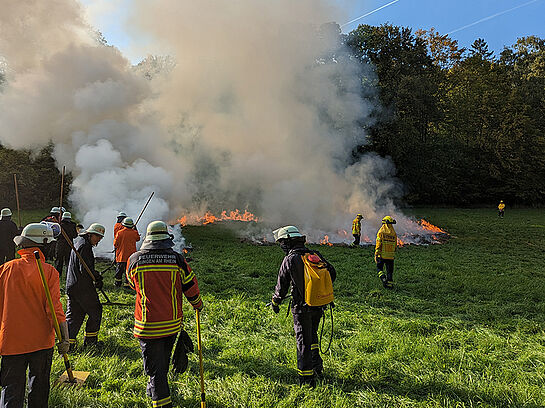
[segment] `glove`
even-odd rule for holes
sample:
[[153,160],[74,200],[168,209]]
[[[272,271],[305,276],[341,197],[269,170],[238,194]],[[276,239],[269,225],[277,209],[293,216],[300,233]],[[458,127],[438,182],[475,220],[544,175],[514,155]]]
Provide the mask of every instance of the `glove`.
[[58,324],[61,332],[61,337],[62,337],[58,343],[57,344],[57,348],[58,352],[60,355],[67,354],[69,350],[70,345],[69,341],[68,326],[66,321]]
[[271,308],[275,314],[278,314],[280,310],[279,305],[275,304],[272,300],[270,304]]
[[375,256],[375,263],[379,263],[381,258],[380,256],[376,255]]
[[203,310],[204,305],[202,301],[201,302],[201,303],[199,307],[196,307],[194,308],[200,312]]
[[99,276],[95,278],[94,285],[96,289],[101,290],[103,287],[103,280],[102,276],[99,275]]

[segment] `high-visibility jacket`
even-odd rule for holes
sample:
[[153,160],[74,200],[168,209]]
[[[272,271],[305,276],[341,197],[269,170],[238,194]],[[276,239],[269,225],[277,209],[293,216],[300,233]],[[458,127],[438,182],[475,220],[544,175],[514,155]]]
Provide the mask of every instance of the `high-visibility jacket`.
[[500,211],[504,210],[505,206],[505,205],[504,203],[500,203],[498,206],[498,208]]
[[129,258],[132,254],[136,252],[136,242],[140,241],[140,236],[137,230],[129,228],[123,226],[115,235],[114,244],[115,251],[116,257],[116,262],[127,262]]
[[119,231],[120,230],[124,227],[120,222],[116,222],[118,223],[115,223],[113,230],[114,234],[114,240],[115,238],[115,237]]
[[397,245],[397,235],[392,224],[383,224],[379,230],[377,234],[375,252],[375,256],[378,256],[384,259],[394,259],[396,249]]
[[182,255],[172,250],[171,245],[165,249],[163,241],[144,241],[141,250],[134,253],[129,259],[126,274],[130,286],[136,290],[135,311],[135,322],[133,332],[135,337],[149,339],[170,336],[179,332],[182,320],[182,292],[195,309],[202,307],[202,301],[196,277]]
[[[55,335],[53,321],[34,254],[38,247],[20,249],[18,252],[21,258],[10,261],[0,266],[0,355],[11,355],[28,353],[53,347],[55,343]],[[66,320],[60,299],[59,273],[53,266],[45,262],[45,258],[40,250],[40,256],[46,281],[50,290],[56,316],[60,324]]]
[[361,219],[356,218],[353,220],[352,233],[354,235],[360,235],[361,233]]

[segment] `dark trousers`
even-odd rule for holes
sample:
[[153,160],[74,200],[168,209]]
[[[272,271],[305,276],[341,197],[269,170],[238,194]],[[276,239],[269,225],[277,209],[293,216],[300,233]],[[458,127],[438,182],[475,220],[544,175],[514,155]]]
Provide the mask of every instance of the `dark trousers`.
[[0,247],[0,265],[6,262],[13,260],[15,256],[15,249],[13,248],[6,248]]
[[351,244],[355,246],[360,244],[360,234],[353,234],[354,240],[353,244]]
[[[384,284],[388,282],[393,282],[394,263],[394,259],[383,259],[381,257],[377,263],[377,267],[378,275],[381,280]],[[386,272],[384,272],[384,271],[384,266],[386,270]]]
[[323,308],[312,308],[307,311],[297,313],[293,313],[294,328],[295,332],[297,348],[297,368],[300,384],[313,384],[316,374],[320,374],[323,370],[323,362],[319,352],[318,333],[319,322],[323,314]]
[[28,376],[29,381],[28,408],[47,408],[48,406],[50,373],[53,353],[53,348],[28,353],[15,355],[4,355],[1,360],[0,377],[0,382],[2,389],[0,403],[0,407],[5,408],[22,408],[24,404],[27,372],[27,368],[29,369]]
[[127,263],[125,262],[117,262],[116,265],[115,282],[115,286],[121,286],[123,281],[126,281],[126,278],[122,278],[124,277],[127,265]]
[[167,375],[168,373],[171,353],[176,339],[176,335],[155,339],[139,339],[143,359],[144,371],[149,377],[146,392],[152,399],[154,407],[172,407]]
[[498,216],[503,218],[504,216],[504,210],[499,210],[498,212]]
[[75,345],[78,332],[82,325],[86,315],[89,315],[86,323],[84,344],[93,344],[97,342],[102,316],[102,305],[99,300],[97,292],[93,289],[82,290],[68,290],[68,296],[66,318],[68,326],[70,343]]
[[71,248],[68,247],[68,248],[61,246],[57,244],[56,251],[56,258],[55,267],[59,273],[59,276],[62,276],[62,272],[64,264],[68,268],[69,259],[70,259]]

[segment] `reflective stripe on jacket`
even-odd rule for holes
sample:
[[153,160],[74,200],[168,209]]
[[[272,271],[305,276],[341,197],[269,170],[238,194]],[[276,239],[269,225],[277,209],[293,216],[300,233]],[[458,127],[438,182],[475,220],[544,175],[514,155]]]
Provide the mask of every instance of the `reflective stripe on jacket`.
[[168,249],[144,250],[137,251],[130,257],[126,273],[128,281],[132,288],[136,290],[134,336],[140,338],[159,338],[176,334],[181,329],[182,315],[182,292],[195,309],[201,307],[202,302],[196,277],[182,255],[169,248]]
[[[34,247],[18,250],[21,258],[10,261],[0,266],[0,355],[10,355],[28,353],[53,347],[55,343],[55,335],[51,313],[38,269],[34,253],[38,248]],[[40,252],[40,256],[46,281],[50,291],[56,315],[59,322],[64,322],[66,319],[60,299],[59,273],[53,266],[45,262],[44,255]]]
[[379,230],[377,234],[375,252],[375,256],[378,256],[384,259],[394,259],[397,243],[397,235],[395,231],[393,226],[388,224],[383,224]]
[[123,226],[115,235],[114,244],[115,251],[116,257],[116,262],[127,262],[129,258],[132,254],[136,252],[136,242],[140,241],[140,236],[137,230],[129,228]]

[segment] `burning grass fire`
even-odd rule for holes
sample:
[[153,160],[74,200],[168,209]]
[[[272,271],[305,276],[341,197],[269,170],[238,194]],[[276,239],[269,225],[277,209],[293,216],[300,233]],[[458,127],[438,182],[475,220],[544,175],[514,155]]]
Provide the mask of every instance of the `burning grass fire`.
[[207,211],[203,216],[193,214],[185,215],[177,220],[182,226],[189,225],[204,225],[218,222],[223,221],[233,221],[254,222],[258,222],[258,218],[253,214],[246,209],[242,214],[237,208],[233,211],[228,212],[225,210],[218,216],[213,215],[212,213]]

